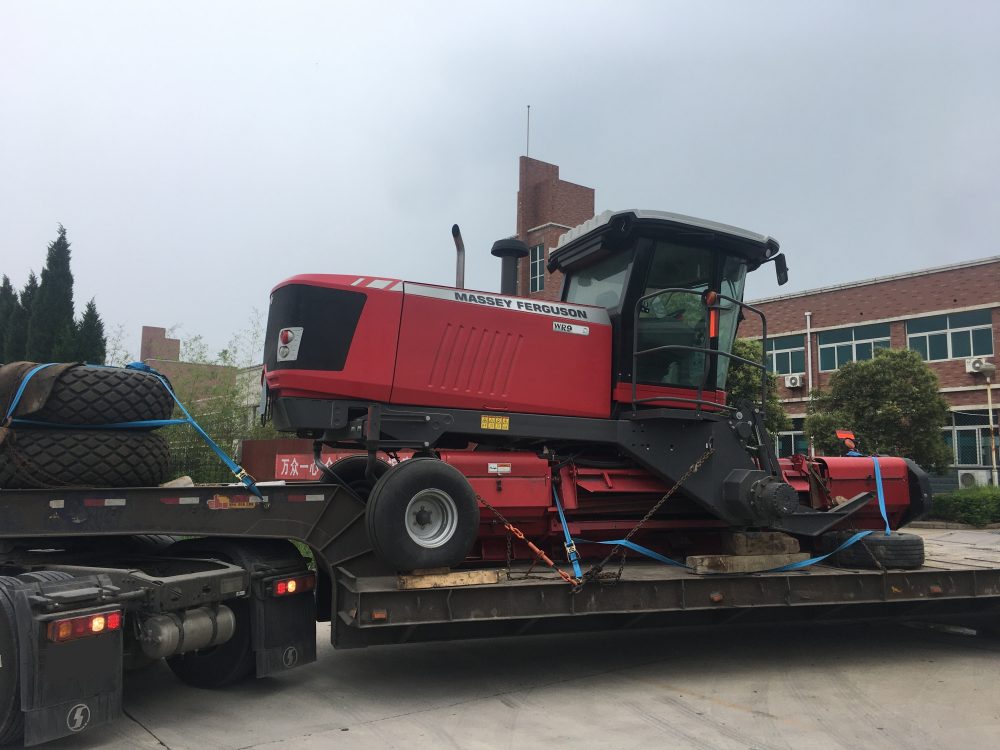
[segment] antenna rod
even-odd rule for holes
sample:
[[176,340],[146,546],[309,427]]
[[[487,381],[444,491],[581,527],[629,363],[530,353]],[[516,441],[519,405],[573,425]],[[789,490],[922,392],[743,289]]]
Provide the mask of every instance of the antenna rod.
[[452,233],[457,252],[456,265],[456,288],[464,289],[465,266],[465,248],[459,225],[454,224],[452,228]]
[[530,103],[527,107],[527,115],[526,138],[526,150],[525,155],[528,156],[530,155]]

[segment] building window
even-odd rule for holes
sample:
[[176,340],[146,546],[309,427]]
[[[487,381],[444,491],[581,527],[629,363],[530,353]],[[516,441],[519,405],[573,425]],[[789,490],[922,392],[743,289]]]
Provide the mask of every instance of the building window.
[[775,447],[778,458],[786,458],[795,454],[808,454],[808,441],[805,436],[803,431],[804,419],[792,419],[792,430],[778,433],[775,437]]
[[805,361],[804,334],[770,338],[767,342],[767,361],[770,372],[781,375],[801,373],[805,373]]
[[989,356],[993,354],[993,336],[990,310],[978,310],[958,313],[931,316],[910,320],[906,323],[908,343],[909,348],[918,352],[925,361],[932,361],[979,356]]
[[970,467],[987,467],[991,465],[990,458],[989,418],[987,410],[952,411],[949,426],[942,429],[945,440],[952,452],[952,465]]
[[529,288],[532,293],[544,290],[545,270],[545,252],[543,244],[539,244],[530,248],[529,253]]
[[819,350],[820,371],[832,371],[838,369],[848,362],[868,360],[872,359],[875,349],[890,347],[890,328],[888,323],[867,325],[821,332],[817,334]]

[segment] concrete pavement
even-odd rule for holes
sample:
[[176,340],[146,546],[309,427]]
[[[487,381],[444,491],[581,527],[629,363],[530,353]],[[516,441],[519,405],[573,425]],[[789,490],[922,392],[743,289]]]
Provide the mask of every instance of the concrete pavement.
[[328,644],[329,627],[321,624],[319,662],[276,678],[249,682],[223,691],[205,691],[182,686],[162,663],[126,677],[125,707],[130,718],[87,736],[59,741],[52,747],[286,750],[396,748],[409,750],[523,748],[693,748],[699,750],[871,750],[992,749],[1000,736],[1000,641],[886,626],[617,633],[412,645],[334,652]]

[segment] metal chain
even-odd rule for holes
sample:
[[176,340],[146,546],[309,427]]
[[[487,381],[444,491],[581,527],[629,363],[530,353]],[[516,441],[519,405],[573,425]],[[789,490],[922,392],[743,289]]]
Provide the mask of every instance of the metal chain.
[[[622,541],[629,541],[643,526],[684,483],[688,479],[699,470],[714,452],[714,448],[710,444],[703,453],[644,516],[626,535]],[[622,557],[618,572],[614,579],[615,583],[620,580],[625,564],[626,550],[619,544],[613,547],[603,560],[593,565],[582,576],[574,588],[574,593],[579,592],[586,583],[597,578],[601,575],[604,568],[617,552],[622,551]]]
[[[478,494],[476,500],[490,510],[503,525],[506,531],[506,573],[508,580],[513,580],[512,567],[513,561],[512,536],[516,537],[527,545],[535,557],[531,567],[540,560],[553,569],[564,581],[573,585],[573,593],[578,592],[589,581],[601,577],[603,569],[616,553],[621,552],[621,560],[617,574],[613,576],[614,583],[621,579],[626,560],[627,550],[620,545],[615,545],[602,561],[595,564],[578,579],[573,577],[558,566],[538,547],[528,540],[522,532],[505,518],[501,512]],[[622,541],[629,541],[659,510],[668,499],[694,474],[701,469],[704,464],[714,452],[714,448],[710,444],[705,451],[626,535]],[[530,568],[523,578],[532,577]]]
[[[507,533],[507,574],[508,580],[513,580],[511,571],[512,559],[512,535],[526,544],[533,554],[536,562],[540,560],[555,571],[562,580],[573,585],[577,584],[578,580],[562,569],[539,547],[527,539],[523,532],[508,521],[503,514],[478,494],[476,499],[492,512],[504,526]],[[524,577],[531,577],[530,570]]]

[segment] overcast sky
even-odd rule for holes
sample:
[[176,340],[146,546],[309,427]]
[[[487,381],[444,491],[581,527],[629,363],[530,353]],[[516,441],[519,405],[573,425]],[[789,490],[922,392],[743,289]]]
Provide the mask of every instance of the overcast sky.
[[[0,0],[0,269],[20,288],[63,222],[72,241],[77,308],[94,296],[108,328],[124,325],[135,348],[141,325],[179,326],[182,337],[201,333],[215,350],[246,325],[254,307],[266,311],[270,287],[296,273],[357,273],[453,284],[452,223],[460,223],[469,253],[467,287],[497,289],[499,263],[487,253],[494,240],[514,233],[518,158],[525,150],[525,105],[531,104],[531,156],[560,165],[563,179],[597,188],[597,210],[639,207],[680,212],[742,226],[778,238],[789,259],[792,291],[1000,254],[1000,2],[453,2],[50,2]],[[769,268],[750,281],[748,298],[770,295],[777,291]]]

